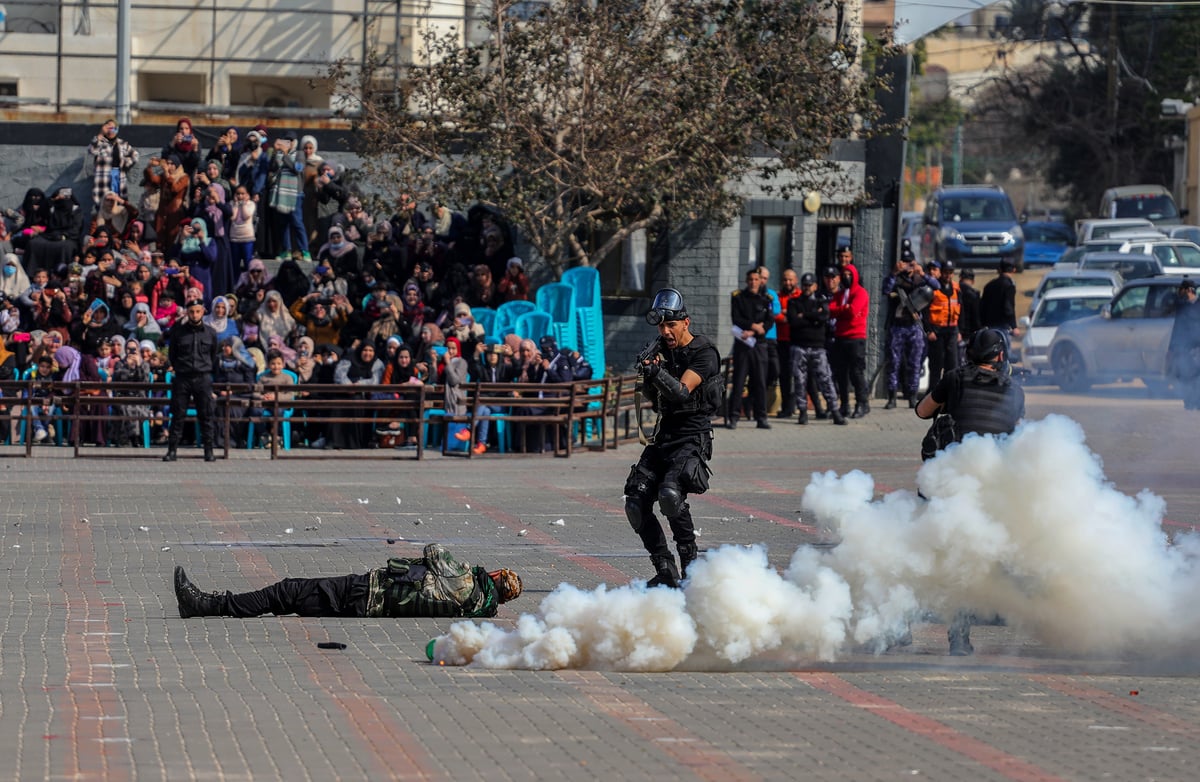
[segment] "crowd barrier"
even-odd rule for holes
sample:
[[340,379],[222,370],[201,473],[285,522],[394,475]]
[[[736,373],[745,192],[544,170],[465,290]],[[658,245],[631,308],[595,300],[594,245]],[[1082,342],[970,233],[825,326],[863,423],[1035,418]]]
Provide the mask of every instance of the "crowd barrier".
[[[223,444],[217,454],[229,458],[236,429],[250,423],[250,446],[260,432],[270,433],[265,448],[272,458],[328,458],[352,455],[356,458],[422,459],[430,448],[445,456],[472,458],[476,425],[486,418],[495,433],[496,447],[488,450],[489,456],[517,454],[523,436],[537,431],[536,441],[548,444],[546,452],[565,459],[578,451],[614,449],[638,439],[638,408],[640,403],[647,433],[652,426],[654,412],[635,394],[636,374],[558,384],[473,383],[462,388],[467,398],[464,415],[446,415],[443,386],[410,384],[379,386],[305,384],[292,386],[213,384],[216,397],[214,425]],[[0,382],[0,457],[33,456],[44,448],[70,448],[75,457],[159,457],[164,446],[152,447],[151,428],[170,424],[170,385],[165,383],[69,382],[28,380]],[[359,425],[372,431],[371,448],[340,451],[306,448],[293,433],[330,425]],[[115,422],[130,422],[139,447],[97,447],[83,441],[98,421],[107,430]],[[36,445],[31,397],[45,409],[44,418],[53,426],[54,434]],[[263,391],[295,392],[293,399],[262,399]],[[464,429],[471,435],[465,442],[453,436]],[[187,427],[194,427],[195,410],[189,410]]]

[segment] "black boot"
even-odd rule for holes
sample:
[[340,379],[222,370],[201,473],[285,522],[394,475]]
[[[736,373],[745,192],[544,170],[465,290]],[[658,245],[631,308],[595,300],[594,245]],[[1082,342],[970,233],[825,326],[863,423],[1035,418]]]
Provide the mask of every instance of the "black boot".
[[895,409],[897,405],[897,392],[894,390],[890,390],[888,394],[888,400],[883,409]]
[[797,424],[802,425],[807,425],[809,422],[809,417],[807,409],[803,409],[800,413],[797,420]]
[[651,559],[656,571],[656,576],[647,582],[647,587],[665,586],[671,588],[678,588],[680,577],[676,564],[674,556],[669,555],[652,557]]
[[168,447],[167,453],[162,457],[162,461],[167,462],[172,462],[177,461],[177,455],[176,446],[170,444]]
[[838,410],[832,410],[832,419],[834,424],[841,426],[847,425],[846,419]]
[[677,546],[681,573],[681,577],[685,580],[688,576],[688,568],[696,559],[699,553],[696,544],[682,544]]
[[917,393],[914,392],[908,399],[908,405],[910,409],[916,409],[918,402]]
[[856,404],[854,411],[851,417],[855,419],[862,418],[866,416],[870,412],[869,403],[865,401]]
[[204,462],[215,462],[216,458],[213,447],[211,446],[206,446],[204,449]]
[[182,566],[176,566],[174,570],[174,585],[180,617],[184,619],[201,616],[231,616],[228,604],[229,592],[223,595],[216,593],[205,593],[198,589],[188,578]]

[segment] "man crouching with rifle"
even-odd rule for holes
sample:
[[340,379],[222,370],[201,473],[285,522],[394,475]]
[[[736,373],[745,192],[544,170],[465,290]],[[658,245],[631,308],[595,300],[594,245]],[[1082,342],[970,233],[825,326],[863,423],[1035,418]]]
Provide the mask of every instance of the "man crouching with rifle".
[[[657,573],[647,585],[677,587],[698,554],[693,523],[686,497],[690,493],[703,493],[708,489],[713,436],[711,418],[722,406],[724,390],[720,355],[713,342],[704,336],[692,334],[688,315],[680,292],[666,287],[657,293],[645,320],[658,329],[659,338],[637,358],[642,390],[659,418],[638,462],[631,469],[625,487],[625,512],[633,528],[641,538]],[[671,528],[680,560],[678,568],[652,506],[656,499]]]

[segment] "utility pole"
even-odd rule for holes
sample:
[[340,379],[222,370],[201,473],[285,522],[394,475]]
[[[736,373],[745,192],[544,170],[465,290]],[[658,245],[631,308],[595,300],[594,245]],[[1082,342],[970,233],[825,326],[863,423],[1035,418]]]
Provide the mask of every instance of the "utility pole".
[[953,176],[953,185],[962,185],[963,149],[963,124],[960,120],[956,126],[954,139]]
[[1107,124],[1109,131],[1109,185],[1118,185],[1118,177],[1116,147],[1118,105],[1117,101],[1118,89],[1117,46],[1117,3],[1109,5],[1109,24],[1106,55],[1107,73],[1107,90],[1106,94]]
[[120,126],[128,125],[131,120],[130,86],[129,84],[131,67],[131,33],[130,0],[120,0],[118,7],[117,34],[117,58],[115,119]]

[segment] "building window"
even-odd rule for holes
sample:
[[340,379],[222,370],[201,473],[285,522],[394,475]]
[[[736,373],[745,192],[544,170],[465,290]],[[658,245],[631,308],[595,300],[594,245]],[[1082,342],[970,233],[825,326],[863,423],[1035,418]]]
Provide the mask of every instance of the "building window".
[[206,85],[206,76],[202,74],[149,72],[143,71],[138,74],[138,101],[165,102],[192,104],[207,104]]
[[[268,108],[289,108],[293,109],[306,108],[325,109],[330,107],[330,98],[326,89],[312,87],[308,79],[295,77],[282,77],[247,75],[234,75],[229,78],[230,101],[231,105],[244,106],[258,106]],[[385,89],[390,92],[394,87],[389,78]]]
[[782,271],[791,266],[792,239],[792,218],[769,218],[751,217],[749,254],[746,266],[739,278],[744,278],[744,271],[763,265],[770,271],[772,284],[776,284]]
[[[602,290],[606,294],[625,296],[644,295],[652,263],[651,258],[655,248],[656,234],[641,229],[629,235],[618,248],[602,259],[594,257],[593,262],[599,266]],[[607,234],[593,234],[591,246],[596,249],[606,241]]]

